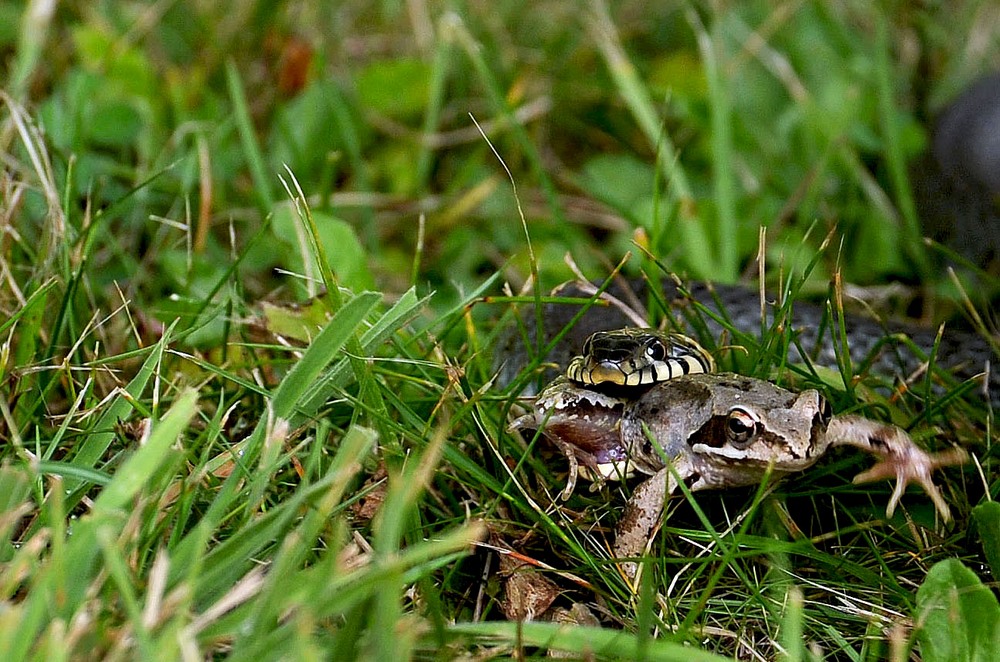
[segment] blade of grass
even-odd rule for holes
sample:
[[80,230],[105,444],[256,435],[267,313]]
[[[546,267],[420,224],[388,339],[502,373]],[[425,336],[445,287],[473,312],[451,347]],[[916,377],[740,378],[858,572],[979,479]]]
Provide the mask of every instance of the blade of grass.
[[[39,319],[42,315],[49,293],[57,283],[54,278],[50,278],[29,295],[26,301],[6,320],[0,323],[0,336],[8,334],[9,329],[23,318],[28,326],[23,335],[30,335],[39,331]],[[25,365],[33,361],[34,355],[33,348],[37,345],[29,338],[25,338],[17,347],[13,357],[16,365]]]
[[[297,215],[308,231],[311,249],[321,272],[327,298],[333,311],[337,312],[343,304],[338,280],[331,267],[315,221],[306,197],[293,173],[286,164],[286,169],[294,185],[294,192],[282,178],[282,183],[294,203]],[[390,438],[389,431],[380,423],[387,418],[385,406],[379,390],[376,386],[371,372],[363,360],[364,351],[357,335],[352,333],[346,340],[349,361],[361,389],[360,399],[367,404],[377,427],[384,440],[388,442]]]
[[101,492],[92,506],[95,513],[124,509],[128,503],[161,465],[165,456],[169,452],[197,412],[198,392],[189,388],[181,393],[161,420],[154,424],[148,439],[138,449],[115,473],[111,481]]
[[667,181],[676,193],[683,207],[691,203],[693,196],[687,176],[677,157],[677,151],[669,137],[661,131],[661,123],[647,89],[640,79],[635,68],[624,51],[606,3],[602,0],[591,0],[586,26],[591,38],[599,47],[618,90],[650,145],[662,154],[660,163]]
[[85,467],[78,466],[72,463],[56,461],[39,461],[37,467],[39,474],[44,475],[52,475],[72,478],[77,481],[89,483],[95,485],[106,486],[112,481],[112,475],[108,473]]
[[708,86],[711,129],[712,161],[712,172],[714,184],[714,198],[716,214],[714,235],[710,239],[718,248],[716,254],[717,261],[712,265],[713,273],[712,278],[725,283],[735,282],[739,274],[740,251],[738,246],[739,232],[736,204],[736,193],[733,178],[735,172],[732,127],[735,122],[733,117],[730,86],[724,76],[720,60],[723,40],[720,34],[720,20],[716,19],[709,30],[705,29],[694,10],[689,9],[686,13],[693,24],[702,59]]
[[[409,585],[466,555],[474,541],[483,536],[483,526],[470,525],[402,550],[381,562],[344,572],[333,555],[327,554],[322,561],[287,578],[286,591],[280,612],[285,615],[308,609],[316,620],[336,619],[339,626],[332,635],[326,651],[332,659],[356,659],[372,638],[382,637],[382,633],[367,629],[371,622],[370,606],[375,591],[389,578],[400,577],[403,583]],[[280,627],[247,639],[250,643],[239,659],[267,659],[284,656],[292,640],[299,635],[292,627]],[[239,629],[245,629],[253,604],[246,603],[222,617],[214,626],[204,630],[201,635],[207,639],[228,638]],[[408,626],[405,621],[399,627]]]
[[913,262],[913,267],[922,282],[932,282],[931,265],[925,250],[922,231],[907,174],[908,163],[903,151],[895,93],[893,83],[897,78],[893,70],[892,47],[884,9],[880,7],[875,10],[876,19],[875,52],[875,69],[880,123],[885,144],[886,161],[903,222],[904,249]]
[[285,536],[292,522],[299,520],[304,507],[315,502],[327,503],[336,496],[336,504],[330,508],[340,507],[340,500],[348,480],[359,468],[359,460],[370,449],[375,437],[360,430],[345,436],[330,469],[322,479],[314,484],[302,487],[277,506],[258,518],[248,520],[246,524],[223,542],[215,546],[204,558],[204,569],[198,578],[196,601],[203,605],[220,598],[251,567],[253,557]]
[[[418,498],[427,488],[439,460],[450,426],[444,422],[433,435],[430,442],[418,458],[409,457],[411,469],[406,469],[392,481],[384,503],[374,524],[374,535],[373,548],[376,555],[374,561],[378,563],[397,554],[402,542],[404,527],[409,520]],[[373,625],[377,631],[386,632],[397,631],[397,624],[405,617],[401,598],[405,584],[400,575],[388,574],[377,585],[373,607]],[[409,659],[413,652],[406,647],[414,642],[411,637],[378,637],[373,640],[370,651],[374,659]]]
[[[291,531],[281,536],[281,546],[275,557],[264,587],[255,601],[251,621],[260,623],[280,620],[290,601],[289,597],[297,592],[295,577],[306,563],[306,558],[323,531],[337,515],[344,495],[353,478],[361,469],[360,460],[368,455],[376,443],[377,437],[373,431],[353,426],[340,442],[335,457],[326,474],[321,480],[326,487],[325,493],[316,499],[300,524]],[[236,657],[246,648],[252,648],[258,644],[254,631],[246,631],[234,642],[233,653]],[[334,554],[336,550],[329,550],[328,554]]]
[[699,650],[682,643],[657,639],[643,644],[636,635],[619,630],[582,626],[569,627],[555,623],[470,622],[452,624],[448,629],[449,633],[485,645],[505,645],[517,650],[523,646],[540,647],[573,653],[585,658],[596,655],[600,658],[627,659],[636,659],[641,649],[644,660],[668,662],[722,662],[730,658]]
[[[14,544],[11,535],[26,512],[24,508],[30,492],[30,481],[27,473],[20,469],[9,466],[0,466],[0,562],[9,561],[14,549]],[[0,599],[6,599],[5,595],[0,591]]]
[[250,115],[245,92],[241,77],[234,61],[230,59],[226,61],[225,73],[230,99],[232,103],[237,127],[243,149],[243,154],[250,171],[253,182],[257,206],[262,217],[268,217],[275,202],[271,183],[272,178],[267,175],[267,169]]
[[14,99],[24,100],[30,80],[44,56],[53,16],[58,3],[48,0],[31,0],[24,9],[20,28],[17,32],[18,40],[13,64],[9,70],[7,83]]
[[[29,598],[25,603],[20,626],[21,637],[16,646],[17,659],[23,659],[46,623],[55,618],[67,619],[80,609],[89,592],[102,582],[103,571],[97,561],[102,549],[100,542],[101,530],[121,530],[127,504],[149,480],[156,475],[164,460],[196,412],[197,392],[192,389],[183,392],[163,418],[155,424],[148,440],[123,465],[97,498],[90,513],[75,525],[62,553],[62,540],[53,542],[53,553],[35,574]],[[66,509],[60,498],[52,515],[61,518]],[[61,487],[57,480],[53,487]],[[72,563],[72,572],[67,566]]]
[[367,292],[358,295],[349,301],[337,312],[320,332],[299,361],[285,377],[274,392],[269,408],[269,415],[262,416],[239,455],[232,458],[241,465],[228,476],[205,516],[208,522],[221,522],[239,496],[239,487],[246,478],[251,478],[251,491],[269,481],[269,476],[249,471],[248,467],[255,463],[269,432],[278,420],[289,421],[297,412],[299,403],[311,389],[323,370],[354,334],[380,298],[377,293]]
[[[417,298],[415,290],[411,288],[385,313],[378,318],[373,325],[362,334],[360,340],[361,349],[357,356],[368,356],[392,334],[401,328],[414,317],[430,298]],[[292,421],[293,425],[298,426],[303,419],[311,418],[334,392],[345,384],[351,365],[345,361],[340,361],[312,382],[300,400],[296,416]]]
[[428,92],[428,102],[424,112],[424,119],[422,127],[422,139],[418,153],[415,180],[415,191],[426,191],[433,163],[434,151],[428,140],[439,127],[441,119],[441,111],[445,102],[446,86],[454,55],[451,41],[446,39],[437,39],[431,66],[431,77]]
[[354,335],[367,316],[380,301],[380,295],[372,292],[364,292],[357,295],[342,306],[315,338],[310,346],[277,388],[271,402],[271,410],[276,418],[288,420],[294,415],[297,404],[309,391],[321,373]]
[[805,641],[804,622],[803,595],[801,589],[795,586],[789,586],[785,594],[785,609],[781,624],[781,638],[784,655],[783,659],[789,662],[800,662],[807,658],[807,652],[804,645]]
[[[62,347],[65,337],[77,341],[80,335],[74,310],[81,282],[86,279],[88,266],[93,252],[97,250],[98,238],[107,234],[104,225],[125,202],[146,188],[151,183],[175,167],[177,163],[172,163],[156,172],[132,188],[106,208],[98,211],[79,238],[77,247],[65,240],[59,243],[65,253],[62,261],[65,270],[60,277],[66,284],[65,290],[53,323],[48,333],[48,345],[43,355],[42,363],[51,363]],[[52,373],[42,373],[37,391],[37,396],[30,406],[29,411],[34,412],[45,400],[55,385]],[[73,248],[82,257],[71,259],[69,254]],[[70,271],[74,262],[76,266],[75,270]],[[80,347],[79,342],[73,342],[75,346]],[[81,362],[86,361],[86,357],[82,357]]]
[[131,636],[136,638],[137,652],[145,659],[154,659],[152,642],[149,631],[143,623],[142,610],[137,592],[138,583],[130,572],[127,561],[123,558],[123,550],[119,547],[118,532],[110,526],[103,526],[97,530],[97,540],[103,561],[103,566],[116,590],[117,595],[131,626]]
[[[317,578],[305,584],[312,587],[317,611],[328,616],[339,615],[359,602],[370,600],[385,580],[399,576],[404,584],[415,580],[454,560],[457,555],[467,555],[472,545],[484,535],[485,527],[480,523],[473,523],[401,550],[359,570],[343,573],[338,576]],[[324,585],[326,590],[316,590]]]
[[[356,187],[362,191],[368,191],[373,189],[368,173],[372,165],[365,160],[360,133],[364,131],[364,127],[359,127],[355,119],[359,112],[351,108],[347,98],[336,85],[324,86],[325,97],[331,110],[337,131],[343,141],[344,148],[348,158],[352,175],[357,180]],[[366,205],[360,209],[362,230],[361,235],[365,245],[374,247],[378,242],[377,229],[373,210]]]
[[[69,461],[73,465],[85,470],[94,468],[104,456],[116,435],[114,429],[119,420],[126,419],[133,408],[130,400],[139,400],[145,391],[149,381],[159,369],[164,353],[171,339],[174,326],[172,323],[164,332],[160,340],[149,349],[149,355],[127,387],[116,396],[105,409],[103,413],[89,429],[89,432]],[[65,483],[66,490],[72,493],[68,499],[70,509],[82,498],[85,487],[78,479],[71,477]]]
[[679,203],[676,229],[680,236],[687,264],[693,274],[701,278],[716,278],[716,257],[711,249],[710,235],[695,213],[694,195],[686,174],[679,161],[677,150],[667,134],[661,130],[661,123],[648,92],[624,50],[604,0],[592,0],[587,18],[587,30],[600,49],[618,91],[650,144],[658,154],[658,166],[668,187]]
[[[48,295],[56,284],[56,279],[49,279],[30,295],[23,305],[6,322],[0,323],[0,337],[7,335],[14,336],[14,325],[20,322],[20,328],[17,334],[18,340],[14,345],[13,360],[12,366],[22,367],[35,365],[38,361],[37,354],[39,340],[45,336],[43,329]],[[25,396],[18,399],[12,414],[13,423],[21,435],[27,431],[34,410],[31,398],[26,396],[38,388],[38,373],[24,370],[16,381],[17,391]],[[1,360],[0,365],[0,380],[6,376],[7,360]]]

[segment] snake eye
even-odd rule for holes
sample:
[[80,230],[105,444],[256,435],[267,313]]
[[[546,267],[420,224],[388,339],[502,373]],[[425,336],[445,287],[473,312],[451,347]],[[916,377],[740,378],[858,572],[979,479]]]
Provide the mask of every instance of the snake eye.
[[737,448],[744,448],[752,442],[756,434],[758,425],[758,421],[757,417],[747,410],[738,407],[732,409],[729,413],[726,423],[725,431],[728,442]]
[[820,416],[823,423],[828,423],[832,417],[832,409],[830,404],[825,398],[821,398],[821,409]]
[[663,343],[659,339],[654,339],[649,342],[646,348],[645,352],[648,358],[653,361],[662,361],[666,356],[667,350]]

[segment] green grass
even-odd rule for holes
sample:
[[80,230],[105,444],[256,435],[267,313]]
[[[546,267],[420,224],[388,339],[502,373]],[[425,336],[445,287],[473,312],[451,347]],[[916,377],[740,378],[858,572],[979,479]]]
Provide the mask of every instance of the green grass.
[[[129,658],[537,658],[552,646],[585,657],[676,660],[775,657],[950,659],[957,647],[992,636],[954,623],[993,623],[996,602],[987,570],[999,571],[997,515],[988,501],[995,492],[992,413],[969,385],[955,384],[920,407],[922,392],[886,399],[864,365],[785,368],[789,329],[766,329],[763,343],[733,334],[748,349],[720,355],[727,367],[822,390],[839,407],[907,426],[923,442],[964,445],[981,465],[938,475],[957,520],[944,527],[916,489],[891,521],[882,517],[890,486],[851,486],[850,479],[868,460],[843,452],[773,487],[676,498],[636,594],[608,560],[610,533],[633,484],[559,498],[567,466],[557,451],[507,431],[516,392],[492,381],[497,340],[555,284],[572,277],[566,252],[590,279],[603,280],[630,250],[622,271],[750,283],[761,269],[770,293],[823,299],[834,279],[870,287],[902,279],[911,292],[883,312],[898,315],[915,298],[941,315],[965,309],[963,289],[988,326],[995,279],[974,269],[944,274],[940,252],[922,242],[908,166],[928,143],[928,116],[1000,57],[987,1],[935,7],[840,2],[647,7],[647,3],[315,3],[59,5],[52,14],[0,0],[0,155],[0,648],[6,659]],[[574,626],[507,618],[510,585],[493,548],[514,550],[556,588],[556,607],[587,606],[598,621]]]

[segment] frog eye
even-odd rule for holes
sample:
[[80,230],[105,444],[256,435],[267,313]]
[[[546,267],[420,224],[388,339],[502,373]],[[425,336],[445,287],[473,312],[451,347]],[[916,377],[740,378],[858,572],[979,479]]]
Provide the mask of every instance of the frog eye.
[[648,344],[645,350],[646,356],[652,361],[658,362],[663,360],[666,356],[667,352],[666,348],[662,342],[658,339],[652,339]]
[[744,448],[752,442],[756,434],[758,425],[758,419],[754,414],[740,407],[736,407],[729,412],[726,424],[725,431],[728,442],[737,448]]

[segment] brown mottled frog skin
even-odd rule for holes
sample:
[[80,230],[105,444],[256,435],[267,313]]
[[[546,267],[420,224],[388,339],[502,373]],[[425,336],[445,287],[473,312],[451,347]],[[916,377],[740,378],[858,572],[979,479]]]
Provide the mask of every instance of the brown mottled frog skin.
[[[902,429],[854,415],[831,416],[827,404],[816,390],[794,393],[763,380],[726,373],[685,375],[661,382],[632,397],[615,396],[578,386],[561,377],[538,394],[531,412],[513,422],[513,429],[538,430],[565,451],[573,464],[580,463],[592,477],[621,478],[637,472],[651,476],[635,490],[617,529],[614,553],[619,559],[643,554],[660,519],[665,499],[683,482],[693,491],[757,484],[768,475],[779,476],[808,469],[832,446],[854,446],[879,457],[875,466],[855,477],[854,482],[866,482],[895,477],[898,483],[886,510],[890,516],[909,483],[918,483],[930,496],[942,518],[949,519],[949,508],[930,476],[936,468],[965,462],[966,454],[960,448],[934,454],[922,451]],[[634,564],[625,564],[625,571],[634,576],[636,568]]]

